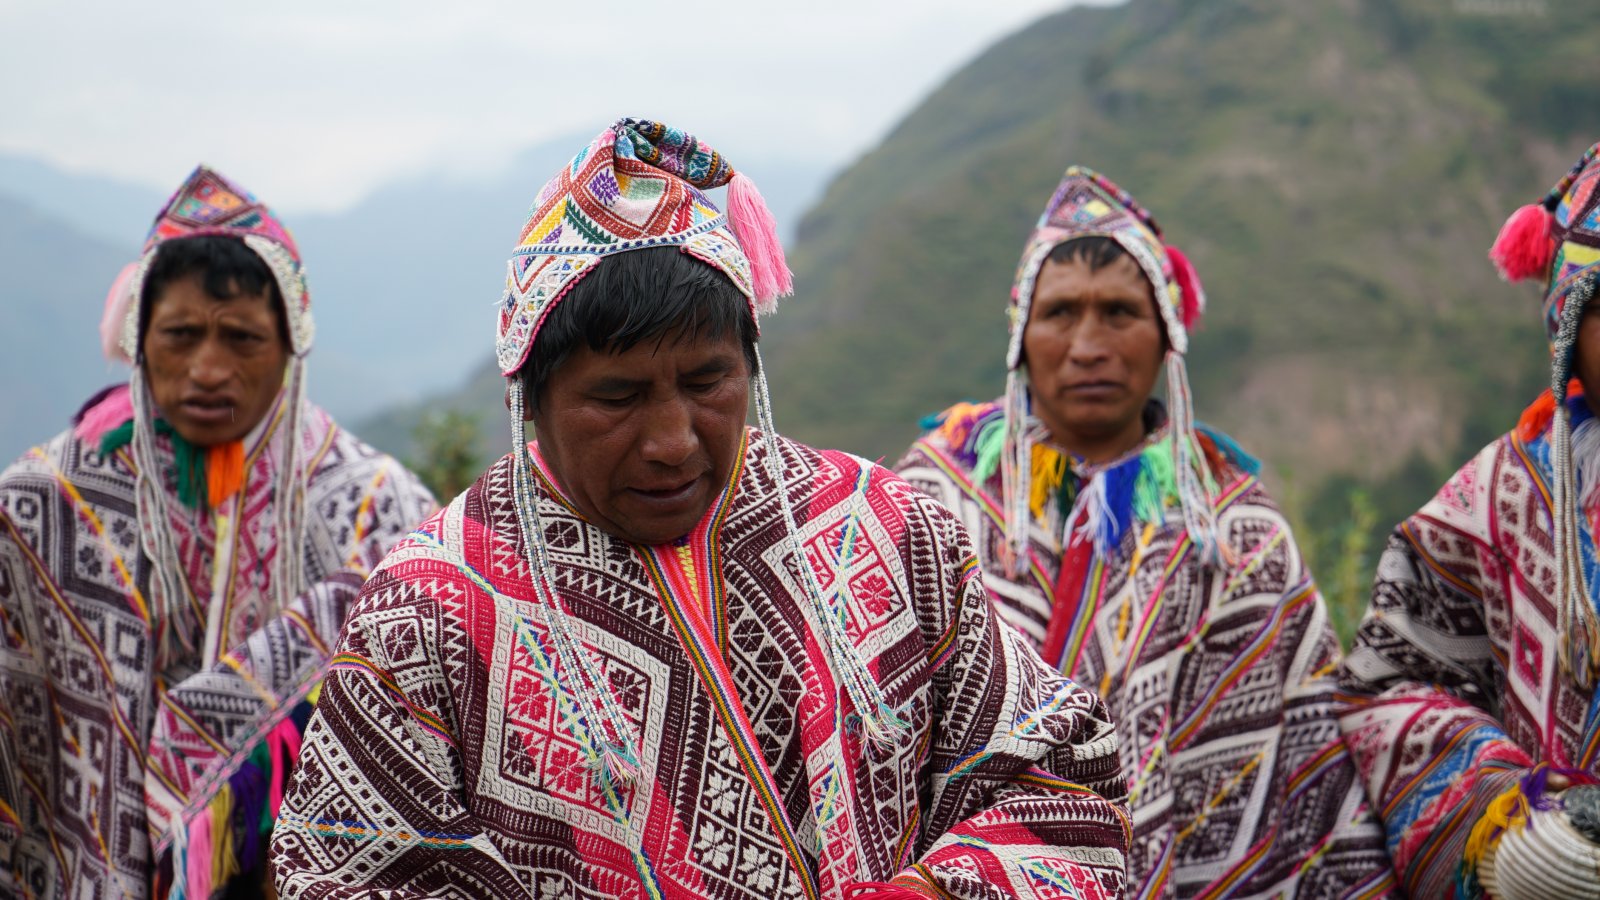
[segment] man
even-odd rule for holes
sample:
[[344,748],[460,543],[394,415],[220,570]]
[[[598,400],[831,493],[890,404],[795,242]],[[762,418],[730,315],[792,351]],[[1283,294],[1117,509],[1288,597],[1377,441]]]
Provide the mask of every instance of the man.
[[123,356],[135,364],[129,382],[90,401],[74,428],[37,447],[0,475],[0,897],[127,898],[258,894],[265,883],[263,830],[270,824],[330,647],[367,571],[402,533],[436,506],[412,473],[344,431],[304,397],[305,358],[313,342],[309,300],[294,243],[269,209],[210,169],[197,168],[158,215],[139,264],[108,300]]
[[[1414,897],[1483,896],[1593,896],[1596,869],[1569,854],[1532,870],[1508,853],[1494,865],[1503,836],[1518,832],[1543,788],[1592,781],[1599,738],[1595,691],[1600,635],[1595,623],[1595,521],[1600,512],[1600,419],[1600,305],[1591,303],[1600,262],[1600,167],[1593,146],[1543,200],[1514,214],[1490,253],[1508,280],[1540,279],[1552,362],[1552,386],[1524,413],[1517,427],[1469,460],[1420,511],[1399,525],[1379,563],[1371,602],[1343,671],[1342,724],[1375,808],[1382,810],[1391,854],[1402,883]],[[1545,877],[1581,879],[1589,892],[1574,894],[1552,890]]]
[[[1132,197],[1093,170],[1069,167],[1027,244],[1012,295],[1007,394],[1001,402],[953,407],[898,465],[899,474],[955,511],[977,540],[988,589],[1001,613],[1060,671],[1101,692],[1122,732],[1121,758],[1134,825],[1129,894],[1144,897],[1363,897],[1387,891],[1387,861],[1332,718],[1330,675],[1339,653],[1324,607],[1283,517],[1254,475],[1258,465],[1222,434],[1194,425],[1183,355],[1205,301],[1194,270]],[[1152,397],[1164,363],[1170,407]]]
[[[336,653],[272,847],[282,897],[839,897],[865,895],[916,897],[1121,896],[1125,839],[1113,732],[1096,697],[1047,669],[993,618],[978,585],[973,552],[959,523],[885,470],[840,452],[813,450],[776,435],[756,346],[756,313],[770,311],[789,278],[768,212],[750,182],[703,142],[658,123],[626,119],[607,129],[544,187],[512,255],[496,343],[514,431],[513,452],[392,552],[365,587]],[[731,215],[724,217],[701,191],[727,184]],[[744,426],[752,392],[763,428]],[[525,415],[540,440],[524,441]]]

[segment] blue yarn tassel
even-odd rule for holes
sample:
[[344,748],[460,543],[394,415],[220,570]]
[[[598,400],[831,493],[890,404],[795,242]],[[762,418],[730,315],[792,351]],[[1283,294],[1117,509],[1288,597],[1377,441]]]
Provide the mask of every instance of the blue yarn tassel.
[[235,800],[234,826],[238,840],[238,855],[241,872],[250,872],[260,867],[265,855],[264,837],[260,824],[267,801],[268,784],[265,774],[252,762],[246,760],[229,779]]
[[1196,423],[1197,430],[1207,436],[1226,457],[1241,470],[1251,475],[1260,475],[1262,463],[1242,448],[1237,442],[1224,432],[1202,423]]
[[1102,530],[1100,546],[1112,549],[1119,544],[1122,536],[1132,524],[1135,488],[1142,466],[1142,455],[1137,455],[1103,472],[1100,477],[1105,479],[1105,497],[1110,515],[1105,517],[1101,525]]

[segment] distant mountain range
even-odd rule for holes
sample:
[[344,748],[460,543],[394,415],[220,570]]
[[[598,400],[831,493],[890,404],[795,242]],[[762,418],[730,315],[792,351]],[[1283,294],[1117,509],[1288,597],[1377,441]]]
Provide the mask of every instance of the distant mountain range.
[[[477,178],[421,177],[385,186],[348,211],[332,215],[279,210],[304,254],[318,329],[310,373],[310,394],[344,422],[360,423],[389,408],[456,389],[480,363],[492,357],[493,308],[502,289],[506,257],[538,188],[591,136],[583,134],[526,149],[504,173]],[[0,379],[12,387],[0,393],[0,465],[65,426],[67,416],[96,388],[124,376],[99,357],[97,328],[106,291],[121,266],[132,259],[168,192],[56,168],[34,160],[0,154]],[[792,224],[820,191],[826,172],[814,164],[747,160],[740,163],[756,177],[781,220]],[[409,432],[400,428],[391,440],[380,433],[379,444],[403,444]]]

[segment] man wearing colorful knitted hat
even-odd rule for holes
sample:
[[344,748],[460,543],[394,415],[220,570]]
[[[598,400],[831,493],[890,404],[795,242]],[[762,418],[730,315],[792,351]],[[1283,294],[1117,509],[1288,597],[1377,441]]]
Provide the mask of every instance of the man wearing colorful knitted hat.
[[412,473],[347,433],[304,397],[305,361],[313,336],[309,297],[294,242],[270,210],[216,172],[197,168],[158,214],[141,258],[112,288],[104,329],[133,368],[130,381],[92,399],[70,430],[37,447],[0,475],[0,896],[46,898],[249,897],[265,890],[265,839],[331,646],[367,572],[402,533],[437,507]]
[[[511,258],[496,342],[514,433],[512,452],[393,551],[366,586],[323,691],[272,848],[281,896],[743,898],[1022,897],[1043,889],[1086,898],[1121,896],[1126,836],[1114,732],[1097,697],[1049,670],[995,619],[981,591],[972,546],[957,521],[885,469],[840,452],[814,450],[776,435],[756,342],[758,323],[790,281],[770,217],[749,180],[689,133],[630,118],[608,128],[542,189]],[[730,215],[720,213],[703,191],[727,185]],[[744,424],[752,398],[762,427]],[[525,415],[539,440],[525,442]]]
[[[1094,170],[1069,167],[1026,245],[1011,296],[1007,394],[997,403],[957,405],[939,417],[896,467],[902,476],[952,509],[977,539],[988,590],[1000,612],[1058,670],[1099,691],[1118,723],[1134,833],[1129,863],[1130,896],[1365,897],[1387,890],[1389,864],[1333,719],[1331,672],[1339,652],[1324,606],[1285,520],[1256,477],[1257,464],[1226,437],[1193,421],[1184,354],[1206,301],[1193,268],[1131,196]],[[1167,403],[1153,396],[1165,366]]]
[[1600,581],[1594,540],[1600,497],[1600,305],[1591,303],[1600,269],[1600,172],[1596,146],[1542,199],[1511,216],[1490,253],[1507,280],[1537,279],[1543,289],[1543,310],[1552,358],[1551,386],[1525,412],[1516,427],[1465,464],[1422,509],[1399,525],[1379,563],[1372,599],[1342,674],[1344,729],[1376,807],[1381,809],[1396,870],[1411,896],[1600,897],[1600,830],[1574,831],[1572,808],[1590,794],[1600,737],[1594,697],[1600,650],[1594,595]]

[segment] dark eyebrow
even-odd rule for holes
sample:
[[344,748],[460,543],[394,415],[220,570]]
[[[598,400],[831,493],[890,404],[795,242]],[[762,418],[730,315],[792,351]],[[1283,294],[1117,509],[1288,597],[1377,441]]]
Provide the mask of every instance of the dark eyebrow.
[[717,356],[700,366],[683,374],[687,378],[694,378],[725,373],[732,370],[736,367],[736,359],[731,356]]
[[592,393],[618,393],[638,391],[649,386],[649,381],[630,379],[613,376],[603,376],[585,386],[585,391]]

